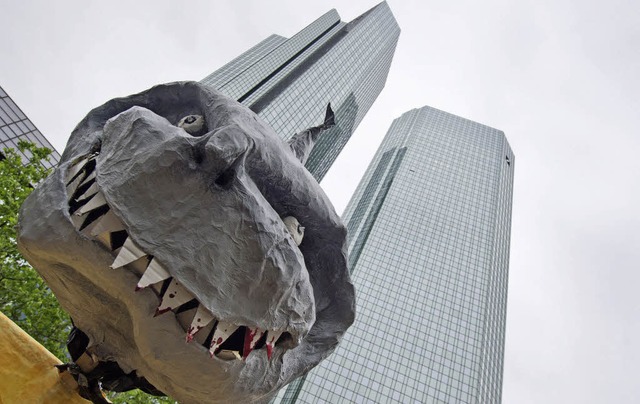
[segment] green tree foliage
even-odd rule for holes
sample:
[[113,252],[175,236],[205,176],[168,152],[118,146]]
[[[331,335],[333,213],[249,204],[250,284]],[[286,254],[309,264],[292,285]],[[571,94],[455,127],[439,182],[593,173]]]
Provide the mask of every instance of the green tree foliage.
[[149,395],[145,393],[140,390],[133,390],[128,392],[122,393],[109,393],[108,396],[109,400],[116,404],[177,404],[176,401],[168,397],[157,397]]
[[50,149],[37,147],[32,143],[21,141],[18,148],[31,158],[25,163],[17,151],[9,148],[2,151],[4,157],[0,163],[0,310],[62,361],[67,361],[65,344],[70,327],[70,319],[60,307],[52,292],[36,272],[18,252],[16,244],[16,229],[19,208],[34,186],[48,175],[50,171],[41,164],[51,153]]

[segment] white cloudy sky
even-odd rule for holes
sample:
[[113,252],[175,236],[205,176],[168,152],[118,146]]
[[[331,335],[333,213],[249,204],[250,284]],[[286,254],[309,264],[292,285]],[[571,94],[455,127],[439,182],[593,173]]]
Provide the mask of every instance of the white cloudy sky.
[[[408,109],[429,105],[504,130],[516,155],[516,169],[504,383],[504,403],[640,403],[639,362],[640,300],[640,162],[640,3],[633,1],[524,0],[518,1],[419,1],[389,0],[402,32],[387,85],[322,185],[341,212],[392,120]],[[111,98],[141,91],[157,83],[202,78],[273,32],[289,37],[330,8],[336,8],[344,20],[350,20],[376,4],[375,0],[351,1],[139,1],[135,2],[39,1],[0,0],[0,83],[60,152],[72,128],[90,109]]]

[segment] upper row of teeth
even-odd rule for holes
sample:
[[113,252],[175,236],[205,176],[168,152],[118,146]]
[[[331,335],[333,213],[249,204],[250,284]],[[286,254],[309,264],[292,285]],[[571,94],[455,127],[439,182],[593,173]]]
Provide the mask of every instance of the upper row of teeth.
[[[87,164],[96,159],[97,153],[77,162],[69,168],[66,178],[68,201],[82,204],[71,216],[75,228],[84,234],[88,235],[109,246],[111,233],[127,230],[109,207],[95,180],[96,174],[95,165]],[[157,259],[143,251],[131,238],[127,237],[110,267],[114,269],[135,265],[140,266],[140,262],[148,262],[136,286],[136,291],[152,286],[156,292],[160,294],[158,283],[171,279],[171,283],[161,297],[161,302],[156,311],[156,316],[178,308],[197,298],[180,283],[174,279]],[[271,359],[274,346],[282,334],[284,330],[264,330],[257,327],[246,327],[242,357],[238,351],[220,352],[221,345],[241,326],[218,320],[208,349],[211,357],[215,355],[245,359],[255,347],[257,343],[266,333],[265,342],[268,358]],[[198,301],[198,306],[190,325],[186,331],[186,341],[191,342],[199,331],[216,321],[216,317]],[[104,213],[87,224],[89,213],[102,209]],[[80,188],[86,188],[81,195],[75,195]],[[302,235],[297,235],[300,240]]]

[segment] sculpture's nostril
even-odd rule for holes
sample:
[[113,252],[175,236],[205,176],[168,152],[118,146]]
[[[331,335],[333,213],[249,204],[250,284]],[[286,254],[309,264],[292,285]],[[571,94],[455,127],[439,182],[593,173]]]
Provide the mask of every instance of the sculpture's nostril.
[[215,184],[224,189],[228,189],[231,185],[236,175],[236,170],[235,165],[226,170],[216,178],[215,183]]

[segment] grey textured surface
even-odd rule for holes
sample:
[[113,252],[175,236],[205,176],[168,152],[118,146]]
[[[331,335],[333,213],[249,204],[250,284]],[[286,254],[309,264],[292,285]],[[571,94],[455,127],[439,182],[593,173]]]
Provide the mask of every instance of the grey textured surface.
[[[322,190],[282,140],[250,110],[213,90],[193,82],[164,84],[130,97],[113,100],[91,111],[73,132],[57,169],[35,190],[22,207],[19,232],[19,247],[28,260],[42,275],[75,322],[91,339],[90,349],[103,360],[115,360],[126,372],[133,370],[166,393],[182,402],[243,402],[267,400],[280,387],[305,372],[331,353],[354,318],[355,299],[346,264],[346,229]],[[74,228],[69,211],[65,174],[74,163],[93,152],[100,152],[96,159],[97,184],[114,214],[124,223],[129,236],[147,253],[152,255],[220,321],[269,330],[283,330],[291,334],[291,343],[276,345],[271,361],[263,349],[253,351],[244,361],[210,358],[207,349],[198,343],[185,343],[185,332],[172,313],[153,317],[160,297],[150,288],[134,292],[139,275],[125,268],[110,269],[115,254],[109,248]],[[195,137],[175,125],[187,115],[203,115],[208,133]],[[305,227],[303,241],[298,248],[280,217],[293,216]]]
[[335,115],[329,102],[327,108],[324,122],[321,125],[309,128],[301,132],[295,134],[288,142],[291,149],[295,156],[300,160],[303,165],[307,162],[316,143],[320,134],[325,131],[335,126]]

